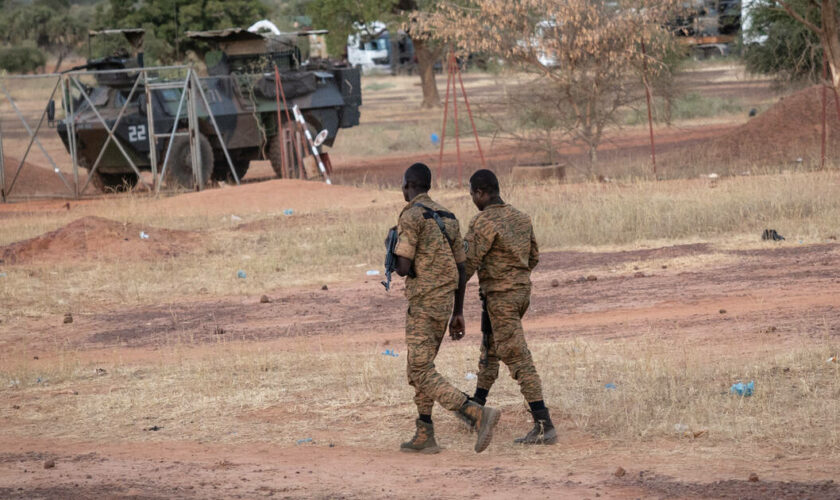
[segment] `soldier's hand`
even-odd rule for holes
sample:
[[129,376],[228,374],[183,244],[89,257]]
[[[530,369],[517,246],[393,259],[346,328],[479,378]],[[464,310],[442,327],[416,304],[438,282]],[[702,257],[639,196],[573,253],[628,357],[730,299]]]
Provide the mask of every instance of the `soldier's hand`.
[[450,335],[451,339],[456,341],[462,339],[465,334],[465,322],[463,314],[453,314],[450,323],[449,327]]

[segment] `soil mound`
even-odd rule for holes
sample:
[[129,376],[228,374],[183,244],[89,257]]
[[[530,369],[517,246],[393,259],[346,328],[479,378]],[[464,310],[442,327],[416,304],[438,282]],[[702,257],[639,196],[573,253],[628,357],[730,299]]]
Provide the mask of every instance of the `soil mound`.
[[42,262],[100,260],[149,259],[157,257],[175,256],[190,249],[197,241],[198,235],[190,232],[164,229],[138,224],[120,222],[93,216],[88,216],[74,221],[63,227],[34,238],[14,243],[0,248],[0,259],[7,264],[31,262]]
[[[14,186],[12,197],[23,197],[35,195],[68,195],[72,194],[58,175],[53,170],[26,161],[23,165]],[[4,157],[5,171],[5,188],[7,193],[20,163],[19,158],[11,157]],[[71,173],[62,172],[69,185],[73,187],[73,177]]]
[[[682,165],[690,162],[710,165],[755,166],[792,164],[819,165],[821,151],[822,103],[822,86],[816,85],[783,98],[772,107],[724,135],[699,142],[681,151],[673,151],[663,156],[663,162],[672,165]],[[826,111],[827,115],[827,158],[834,159],[840,158],[840,122],[833,92],[830,88],[827,93]]]
[[376,207],[382,204],[392,202],[402,202],[402,196],[400,192],[387,193],[348,186],[328,185],[322,182],[285,179],[277,179],[264,182],[184,194],[164,199],[155,203],[156,210],[179,213],[187,211],[209,215],[238,215],[263,212],[278,213],[289,210],[296,214],[310,212],[316,212],[335,207],[350,208]]

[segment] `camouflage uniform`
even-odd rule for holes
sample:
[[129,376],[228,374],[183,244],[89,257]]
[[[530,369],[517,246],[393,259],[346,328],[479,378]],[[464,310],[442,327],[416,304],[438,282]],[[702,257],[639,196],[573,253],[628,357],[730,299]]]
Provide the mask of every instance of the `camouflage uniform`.
[[512,377],[519,383],[522,394],[529,403],[543,400],[541,382],[525,340],[521,320],[529,306],[531,285],[530,278],[531,270],[537,265],[539,254],[530,217],[507,204],[496,204],[488,206],[472,219],[466,238],[466,270],[468,278],[477,270],[479,278],[480,293],[485,307],[482,324],[484,335],[481,351],[477,388],[489,390],[498,376],[500,359],[508,366]]
[[445,208],[431,200],[425,192],[412,199],[399,216],[398,228],[399,238],[395,251],[396,255],[413,260],[415,276],[406,278],[406,294],[409,304],[406,317],[407,369],[409,384],[415,388],[415,401],[419,414],[430,414],[435,400],[449,410],[458,410],[466,400],[466,396],[452,385],[435,370],[434,361],[446,331],[453,309],[455,291],[458,285],[458,273],[456,265],[465,261],[462,239],[458,222],[453,218],[442,217],[448,236],[453,240],[450,244],[436,223],[423,208],[414,205],[418,203],[433,210],[446,212]]

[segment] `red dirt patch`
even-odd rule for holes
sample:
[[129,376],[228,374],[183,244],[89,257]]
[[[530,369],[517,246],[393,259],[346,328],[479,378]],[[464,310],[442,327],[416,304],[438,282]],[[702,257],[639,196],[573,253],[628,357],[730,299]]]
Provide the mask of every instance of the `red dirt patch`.
[[200,213],[211,215],[241,214],[262,212],[271,213],[292,209],[295,213],[320,211],[338,205],[345,208],[361,208],[391,201],[402,201],[401,195],[395,193],[387,198],[380,192],[347,186],[329,185],[322,182],[285,179],[277,179],[264,182],[247,184],[234,188],[214,189],[167,198],[156,203],[155,206],[162,211],[177,213]]
[[[15,264],[29,262],[93,260],[146,259],[158,256],[174,256],[189,249],[198,237],[195,233],[157,228],[140,224],[122,223],[94,216],[89,216],[78,219],[63,227],[34,238],[14,243],[0,248],[0,257],[6,264]],[[149,237],[142,238],[141,233]]]
[[[23,165],[15,182],[11,195],[18,197],[37,195],[71,195],[71,193],[58,175],[50,169],[33,164],[27,161]],[[8,193],[20,162],[20,158],[6,157],[4,163],[6,167],[5,178],[5,188]],[[72,174],[62,172],[69,185],[73,186]]]
[[[702,141],[681,151],[673,151],[663,156],[663,163],[675,165],[700,162],[731,165],[774,164],[819,164],[821,151],[822,105],[822,86],[816,85],[783,98],[770,108],[744,124],[717,137]],[[826,158],[840,158],[840,122],[833,92],[829,89],[827,93],[826,111],[827,141]]]

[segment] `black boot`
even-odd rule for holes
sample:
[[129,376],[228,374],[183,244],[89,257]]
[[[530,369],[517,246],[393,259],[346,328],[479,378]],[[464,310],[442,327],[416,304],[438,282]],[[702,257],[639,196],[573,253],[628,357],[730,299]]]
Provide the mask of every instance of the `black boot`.
[[468,399],[461,407],[458,412],[471,422],[474,426],[477,433],[477,439],[474,449],[477,453],[482,451],[487,448],[492,438],[493,430],[499,420],[501,415],[501,411],[497,409],[480,405]]
[[531,412],[534,422],[534,426],[529,433],[523,437],[515,439],[513,443],[522,444],[555,444],[557,441],[557,434],[554,426],[550,418],[549,411],[547,408]]

